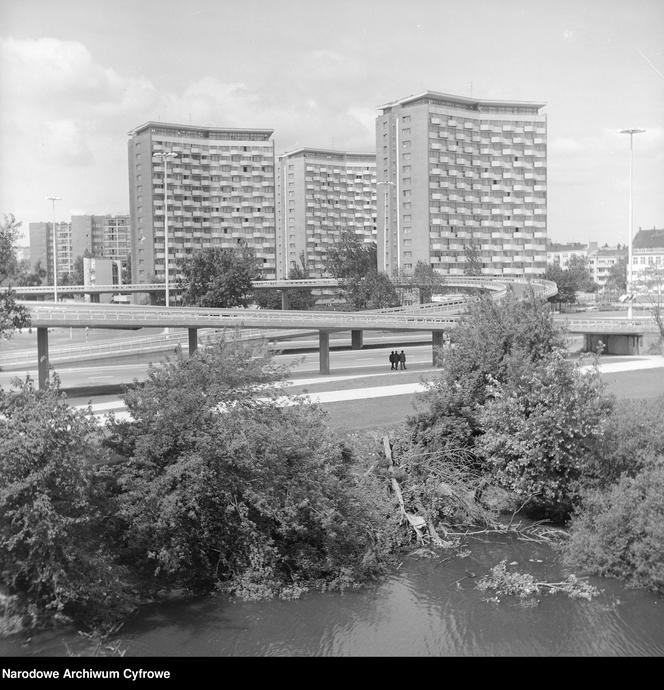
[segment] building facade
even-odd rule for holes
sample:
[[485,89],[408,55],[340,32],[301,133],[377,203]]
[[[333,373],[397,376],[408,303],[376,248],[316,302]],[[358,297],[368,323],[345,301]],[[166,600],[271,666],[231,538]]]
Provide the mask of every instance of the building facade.
[[481,100],[428,91],[380,106],[376,123],[377,219],[378,268],[392,275],[412,272],[417,262],[422,261],[444,275],[463,275],[469,249],[481,260],[483,273],[516,276],[535,276],[544,274],[546,263],[547,206],[547,122],[540,103]]
[[649,230],[639,229],[632,241],[632,279],[634,284],[649,285],[653,283],[662,284],[664,277],[664,229],[653,228]]
[[557,264],[563,269],[568,268],[571,257],[579,257],[587,261],[589,252],[589,246],[580,242],[566,243],[547,242],[547,264],[553,265]]
[[[129,132],[128,146],[131,229],[132,276],[134,282],[165,281],[165,167],[167,171],[167,214],[169,253],[168,261],[169,279],[177,278],[177,262],[197,251],[211,247],[231,247],[243,241],[255,250],[266,278],[275,278],[275,163],[273,130],[257,129],[235,129],[149,122]],[[173,153],[176,157],[165,160],[152,157],[156,153]]]
[[[78,257],[93,256],[120,260],[126,265],[129,252],[129,215],[74,215],[69,222],[56,222],[56,242],[58,282],[67,275],[74,272],[74,264]],[[46,284],[53,284],[53,259],[52,222],[38,222],[29,224],[30,248],[30,259],[33,269],[38,263],[47,271]]]
[[[74,271],[74,262],[76,258],[91,250],[90,235],[85,233],[72,233],[72,222],[58,222],[54,225],[56,229],[56,262],[58,282]],[[30,261],[33,268],[38,264],[47,272],[46,284],[53,284],[53,237],[52,233],[53,223],[49,222],[34,222],[29,224],[30,250]]]
[[122,261],[126,265],[130,252],[130,220],[129,215],[73,215],[71,219],[72,237],[89,237],[90,252],[93,256]]
[[593,279],[602,289],[606,286],[613,266],[623,260],[626,265],[628,252],[626,247],[605,245],[601,248],[596,241],[585,244],[579,242],[567,243],[558,243],[550,242],[547,246],[547,264],[553,265],[557,264],[563,269],[568,268],[572,257],[582,258]]
[[376,195],[375,154],[357,153],[309,148],[301,148],[278,157],[277,172],[277,225],[276,258],[277,278],[287,278],[290,269],[296,266],[305,267],[312,278],[327,276],[326,261],[328,250],[337,244],[343,231],[349,230],[360,236],[368,243],[376,241]]

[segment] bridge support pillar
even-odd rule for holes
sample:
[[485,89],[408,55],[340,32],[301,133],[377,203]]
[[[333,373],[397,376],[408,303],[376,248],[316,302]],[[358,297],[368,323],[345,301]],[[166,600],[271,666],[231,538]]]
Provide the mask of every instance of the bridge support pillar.
[[195,353],[198,348],[197,328],[188,328],[188,342],[189,356],[191,356]]
[[351,330],[351,345],[352,349],[363,349],[363,330]]
[[284,311],[289,309],[289,302],[288,293],[285,289],[281,291],[281,300],[282,304],[281,309]]
[[329,351],[329,331],[319,330],[319,360],[320,366],[319,370],[321,374],[330,374]]
[[440,359],[440,355],[439,350],[443,347],[444,341],[444,331],[432,331],[432,362],[433,366],[438,366],[441,364]]
[[48,339],[48,327],[38,327],[37,330],[38,378],[39,389],[44,390],[47,386],[49,375]]

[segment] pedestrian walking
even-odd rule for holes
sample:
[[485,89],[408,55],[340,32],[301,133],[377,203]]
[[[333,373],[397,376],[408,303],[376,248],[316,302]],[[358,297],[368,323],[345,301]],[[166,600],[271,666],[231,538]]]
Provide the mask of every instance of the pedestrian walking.
[[396,367],[395,351],[392,351],[389,356],[389,360],[391,365],[391,370],[394,370]]
[[406,360],[406,356],[404,351],[403,349],[399,355],[399,361],[400,367],[402,370],[406,370],[406,365],[405,367]]

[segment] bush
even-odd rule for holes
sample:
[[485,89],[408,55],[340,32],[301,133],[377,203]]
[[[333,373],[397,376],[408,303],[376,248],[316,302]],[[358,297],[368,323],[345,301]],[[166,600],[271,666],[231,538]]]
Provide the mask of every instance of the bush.
[[473,448],[475,436],[481,433],[478,417],[479,408],[485,401],[487,384],[491,381],[506,382],[511,374],[510,368],[513,361],[536,362],[563,345],[561,333],[554,323],[548,305],[531,294],[528,299],[519,300],[510,292],[500,304],[485,295],[470,303],[468,314],[451,333],[452,346],[440,353],[442,369],[441,376],[428,384],[427,390],[416,398],[417,415],[407,420],[415,441],[430,448],[465,447]]
[[617,481],[623,473],[633,477],[644,468],[644,459],[653,456],[664,455],[664,395],[654,400],[620,400],[616,402],[615,407],[608,421],[600,449],[597,454],[596,462],[589,468],[589,480],[595,488],[605,488]]
[[72,620],[86,624],[108,620],[127,611],[131,600],[122,581],[122,572],[114,562],[105,545],[103,516],[95,496],[94,471],[88,462],[106,454],[97,441],[98,427],[91,412],[79,412],[68,406],[57,379],[53,377],[46,391],[37,391],[29,377],[24,382],[16,382],[17,391],[0,391],[0,568],[0,588],[17,602],[14,608],[28,615],[32,624],[55,621]]
[[585,569],[592,574],[621,578],[632,586],[664,592],[664,457],[645,456],[640,459],[642,469],[633,477],[624,476],[610,488],[602,490],[596,489],[589,492],[584,496],[582,506],[573,517],[570,528],[570,538],[564,547],[564,557],[566,562]]
[[570,511],[591,465],[595,463],[598,445],[606,426],[606,419],[612,407],[612,400],[606,396],[597,368],[585,374],[577,365],[565,359],[565,352],[558,350],[537,362],[513,362],[514,372],[508,384],[496,381],[489,389],[491,397],[486,401],[480,416],[483,434],[477,440],[477,451],[486,461],[501,485],[523,497],[532,496],[531,506],[550,516],[563,519]]
[[308,586],[344,588],[373,578],[383,571],[386,556],[392,546],[391,526],[397,515],[386,492],[378,490],[373,479],[356,472],[350,452],[328,432],[322,410],[305,404],[292,407],[275,404],[279,390],[275,380],[284,373],[276,370],[264,350],[257,351],[240,343],[223,343],[190,359],[179,358],[151,371],[148,381],[126,394],[127,405],[137,421],[134,425],[112,424],[114,446],[129,458],[121,482],[125,492],[119,497],[120,513],[126,524],[124,561],[136,567],[145,585],[153,590],[163,587],[183,587],[197,594],[219,588],[250,598],[279,595],[294,596]]

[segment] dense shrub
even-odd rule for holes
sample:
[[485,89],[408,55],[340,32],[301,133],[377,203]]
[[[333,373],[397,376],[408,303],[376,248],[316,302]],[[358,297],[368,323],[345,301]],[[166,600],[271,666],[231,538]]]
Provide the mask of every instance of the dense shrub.
[[607,423],[600,450],[597,455],[596,460],[589,469],[588,481],[597,488],[607,487],[617,481],[623,473],[633,476],[643,469],[644,459],[653,456],[664,455],[664,395],[654,400],[618,400]]
[[595,489],[585,494],[582,506],[571,520],[570,538],[564,547],[564,556],[567,563],[601,576],[614,576],[627,581],[630,585],[664,592],[664,457],[643,457],[639,460],[642,468],[634,477],[623,476],[615,485],[603,490]]
[[488,295],[470,303],[468,314],[451,334],[452,345],[440,353],[442,374],[427,385],[427,390],[416,398],[417,414],[408,420],[414,442],[430,448],[444,450],[450,447],[472,447],[476,436],[481,432],[478,419],[478,412],[486,397],[486,387],[490,380],[504,382],[509,378],[511,363],[515,360],[528,362],[537,361],[563,344],[561,333],[555,325],[547,303],[530,295],[528,299],[518,300],[510,291],[501,303],[494,302]]
[[391,500],[371,476],[356,473],[350,452],[328,432],[322,410],[305,404],[292,407],[276,405],[274,398],[280,391],[272,384],[279,375],[268,356],[243,345],[223,343],[190,359],[179,358],[151,371],[148,381],[127,394],[127,404],[137,423],[112,425],[114,447],[129,457],[120,482],[125,490],[119,498],[120,516],[126,521],[124,561],[138,569],[144,584],[153,589],[178,586],[197,593],[222,588],[246,597],[293,596],[308,586],[346,588],[382,573],[386,556],[391,549],[396,517]]
[[532,497],[531,506],[558,518],[567,516],[590,466],[595,460],[599,442],[604,432],[613,400],[606,395],[597,368],[584,373],[576,363],[566,360],[563,350],[557,350],[536,362],[514,362],[513,372],[507,383],[495,382],[489,387],[489,396],[480,415],[483,434],[477,440],[477,451],[484,459],[501,485],[523,497]]
[[88,463],[106,454],[96,440],[98,428],[91,413],[76,411],[68,405],[55,377],[45,391],[37,391],[29,377],[12,391],[0,390],[0,562],[0,589],[15,600],[14,610],[26,613],[33,623],[55,620],[73,620],[80,623],[96,623],[126,612],[130,601],[122,581],[123,572],[115,564],[105,544],[103,515],[94,487],[95,472]]

